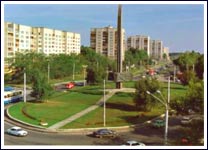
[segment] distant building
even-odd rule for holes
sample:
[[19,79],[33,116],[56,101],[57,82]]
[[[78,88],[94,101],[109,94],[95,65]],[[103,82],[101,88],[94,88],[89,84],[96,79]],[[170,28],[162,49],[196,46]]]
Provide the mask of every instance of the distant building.
[[[91,29],[90,38],[90,47],[96,51],[96,52],[108,57],[112,59],[117,59],[117,28],[113,28],[112,26],[107,26],[109,27],[99,28],[93,28]],[[126,30],[122,29],[122,33],[123,51],[121,55],[122,55],[122,60],[124,60],[125,48],[125,31]]]
[[163,54],[166,54],[166,58],[169,62],[170,59],[169,54],[169,48],[168,47],[164,47],[163,50]]
[[158,59],[156,60],[161,60],[163,57],[163,42],[160,40],[150,40],[150,54],[151,58]]
[[69,54],[74,53],[79,54],[80,52],[80,44],[81,38],[80,34],[71,32],[64,31],[42,27],[34,27],[17,24],[8,22],[4,22],[4,56],[5,58],[9,58],[14,57],[16,52],[36,52],[43,53],[47,55],[54,54]]
[[141,50],[142,49],[146,51],[149,57],[150,55],[150,37],[148,36],[141,35],[137,35],[135,36],[131,36],[127,38],[127,49],[133,48]]

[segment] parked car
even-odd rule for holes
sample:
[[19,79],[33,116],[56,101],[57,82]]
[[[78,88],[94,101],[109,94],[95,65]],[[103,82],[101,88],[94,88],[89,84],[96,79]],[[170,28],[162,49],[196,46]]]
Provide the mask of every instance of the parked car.
[[103,137],[116,137],[116,132],[112,130],[106,129],[100,129],[98,130],[93,132],[93,136],[96,137],[102,138]]
[[145,144],[141,142],[133,141],[135,140],[129,140],[131,141],[127,141],[124,146],[145,146]]
[[84,86],[84,82],[75,82],[75,86]]
[[156,119],[158,120],[154,120],[152,124],[152,127],[157,128],[164,127],[165,125],[165,124],[164,120],[160,119]]
[[19,136],[25,136],[29,133],[28,132],[24,130],[20,127],[14,126],[15,127],[10,127],[12,128],[7,129],[7,133],[12,135]]
[[181,120],[181,124],[184,125],[188,125],[194,123],[198,123],[203,121],[203,116],[197,115],[192,115],[190,116],[184,116]]

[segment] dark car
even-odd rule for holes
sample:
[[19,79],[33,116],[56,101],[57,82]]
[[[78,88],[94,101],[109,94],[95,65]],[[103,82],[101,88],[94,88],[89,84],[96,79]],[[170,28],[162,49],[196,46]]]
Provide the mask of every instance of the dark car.
[[75,82],[75,86],[84,86],[84,82]]
[[93,136],[96,137],[102,138],[103,137],[116,137],[116,132],[108,129],[100,129],[98,130],[93,132]]

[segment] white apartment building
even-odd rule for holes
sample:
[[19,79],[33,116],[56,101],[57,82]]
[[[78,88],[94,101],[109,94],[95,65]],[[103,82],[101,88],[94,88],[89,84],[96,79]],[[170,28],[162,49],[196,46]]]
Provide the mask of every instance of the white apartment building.
[[[106,56],[112,59],[116,59],[117,57],[117,28],[113,28],[112,26],[107,26],[109,27],[99,28],[93,28],[91,29],[90,40],[90,47],[96,51],[96,52]],[[121,54],[122,58],[122,60],[124,60],[125,48],[125,31],[126,30],[122,29],[122,37],[120,37],[124,40],[122,40],[123,50]]]
[[150,40],[150,56],[155,59],[160,60],[163,58],[163,42],[160,40]]
[[132,36],[128,37],[127,42],[127,49],[133,48],[141,50],[143,49],[143,50],[147,51],[148,56],[150,56],[150,38],[149,36],[139,35],[135,35],[137,36]]
[[43,53],[47,55],[54,54],[69,54],[74,53],[79,54],[80,52],[80,46],[81,38],[80,34],[64,31],[52,29],[41,27],[34,27],[17,24],[8,22],[4,22],[4,56],[5,58],[9,58],[14,57],[16,52],[36,52]]

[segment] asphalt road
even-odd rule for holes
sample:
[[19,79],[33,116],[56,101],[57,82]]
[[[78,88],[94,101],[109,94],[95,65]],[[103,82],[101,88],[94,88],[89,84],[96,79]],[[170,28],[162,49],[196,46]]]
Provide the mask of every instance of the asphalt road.
[[[139,126],[132,130],[127,132],[120,132],[118,133],[118,137],[114,138],[95,138],[89,135],[80,134],[64,133],[54,133],[42,132],[26,129],[27,130],[29,134],[25,137],[18,137],[10,135],[6,133],[4,133],[4,145],[29,145],[27,146],[34,145],[52,145],[79,146],[86,145],[90,146],[97,145],[123,145],[125,141],[130,140],[135,140],[140,141],[146,144],[146,145],[155,146],[163,145],[164,139],[164,128],[158,129],[151,128],[147,126]],[[168,135],[170,139],[169,140],[177,139],[178,137],[177,128],[180,128],[179,123],[180,122],[178,118],[170,118],[169,127],[169,133]],[[10,123],[5,121],[4,124],[4,130],[5,130],[16,124],[14,123]],[[25,129],[23,125],[23,129]]]

